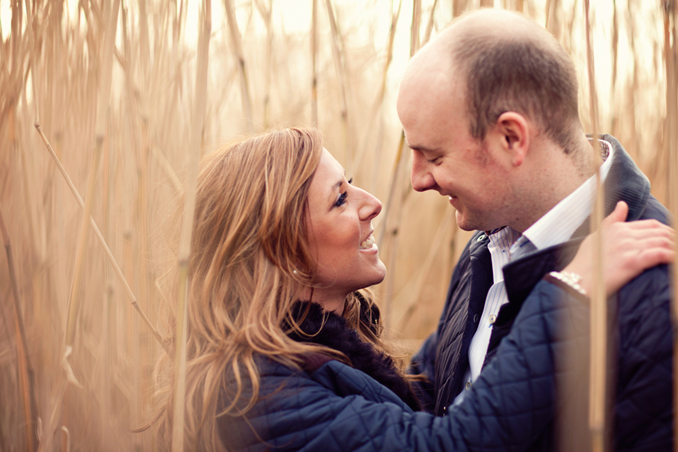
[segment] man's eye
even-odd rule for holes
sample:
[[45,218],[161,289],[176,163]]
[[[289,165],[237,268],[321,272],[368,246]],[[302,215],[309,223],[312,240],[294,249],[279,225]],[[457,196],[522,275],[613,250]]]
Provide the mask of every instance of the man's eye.
[[346,202],[347,196],[347,192],[344,192],[343,194],[342,192],[335,203],[335,207],[339,207],[345,204]]

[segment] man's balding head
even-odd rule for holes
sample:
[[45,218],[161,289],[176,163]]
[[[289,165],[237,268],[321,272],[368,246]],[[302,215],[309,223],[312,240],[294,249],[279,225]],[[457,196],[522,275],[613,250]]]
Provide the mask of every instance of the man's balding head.
[[450,83],[460,86],[464,94],[464,100],[470,134],[481,141],[489,130],[503,112],[514,111],[522,114],[537,124],[545,134],[568,154],[574,149],[576,133],[582,133],[578,115],[576,71],[570,57],[547,31],[531,20],[517,14],[501,10],[487,9],[473,12],[462,16],[415,56],[407,71],[403,84],[417,82],[417,78],[427,71],[439,69],[438,73],[446,73]]
[[546,30],[520,15],[498,10],[480,10],[462,17],[418,53],[409,64],[399,90],[397,108],[408,144],[413,152],[411,184],[416,191],[435,190],[448,198],[456,210],[457,225],[466,230],[478,229],[491,230],[505,225],[522,232],[583,182],[591,173],[593,153],[578,119],[576,74],[570,58]]

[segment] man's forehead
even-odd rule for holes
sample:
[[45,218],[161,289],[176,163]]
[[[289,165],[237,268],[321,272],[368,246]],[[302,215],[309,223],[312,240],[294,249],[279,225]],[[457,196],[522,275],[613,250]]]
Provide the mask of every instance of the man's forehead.
[[397,107],[400,118],[403,123],[436,122],[444,121],[444,117],[453,112],[463,110],[465,97],[459,81],[455,81],[449,74],[441,70],[413,72],[409,78],[403,80],[398,94]]
[[405,72],[404,78],[429,75],[435,75],[439,73],[448,74],[451,72],[451,54],[448,50],[448,45],[444,42],[432,42],[423,47],[413,56],[408,65]]

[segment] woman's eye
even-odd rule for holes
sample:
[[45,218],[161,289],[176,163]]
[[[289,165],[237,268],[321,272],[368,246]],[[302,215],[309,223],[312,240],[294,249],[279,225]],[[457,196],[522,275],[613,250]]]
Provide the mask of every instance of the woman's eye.
[[340,195],[335,203],[335,207],[339,207],[345,204],[346,203],[347,195],[347,191],[345,192],[340,194]]
[[352,176],[347,182],[349,183],[347,184],[352,184],[353,180]]

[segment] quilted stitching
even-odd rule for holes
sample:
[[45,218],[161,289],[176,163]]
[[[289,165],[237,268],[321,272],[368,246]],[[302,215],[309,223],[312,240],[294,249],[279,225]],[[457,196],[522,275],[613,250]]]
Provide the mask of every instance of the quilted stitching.
[[[292,370],[272,361],[261,361],[261,398],[247,418],[263,443],[242,418],[225,416],[219,419],[222,438],[229,450],[261,451],[265,450],[338,452],[353,451],[478,451],[491,452],[524,450],[540,436],[553,419],[555,384],[568,373],[554,362],[554,351],[585,338],[588,331],[581,320],[587,313],[587,308],[554,285],[542,281],[537,287],[516,320],[514,331],[502,342],[498,355],[487,367],[462,405],[450,408],[449,415],[441,418],[425,413],[414,413],[391,391],[363,373],[336,361],[328,362],[311,375]],[[569,327],[567,336],[557,324],[560,319]]]
[[[617,314],[611,323],[611,344],[617,346],[616,355],[610,354],[610,401],[614,404],[612,421],[614,448],[618,450],[671,450],[673,442],[672,371],[673,337],[669,312],[668,273],[665,267],[657,267],[637,277],[620,291]],[[477,326],[469,321],[485,300],[481,286],[474,290],[473,282],[482,280],[466,273],[483,273],[482,244],[477,233],[467,245],[453,274],[445,308],[437,331],[414,358],[413,371],[421,371],[431,378],[432,384],[419,388],[427,393],[429,405],[435,404],[434,412],[441,414],[444,406],[452,402],[461,388],[460,379],[466,365],[464,345]],[[668,224],[668,211],[650,195],[649,182],[614,137],[605,134],[604,139],[615,147],[615,159],[605,182],[606,209],[610,212],[619,200],[625,200],[629,206],[629,221],[652,218]],[[494,329],[488,352],[488,361],[496,350],[494,346],[505,332],[511,331],[511,320],[520,310],[520,304],[536,282],[548,271],[563,268],[572,256],[576,238],[565,244],[535,253],[527,263],[524,259],[504,267],[504,274],[511,267],[511,277],[505,277],[510,302],[502,308],[503,324]],[[587,429],[578,425],[587,421],[586,366],[588,362],[588,341],[582,339],[574,349],[575,353],[567,352],[567,343],[553,343],[552,350],[556,356],[566,356],[570,364],[580,367],[576,380],[563,379],[569,392],[557,400],[565,414],[558,419],[567,435],[587,436]],[[550,427],[529,450],[551,450],[555,442],[555,429]],[[589,222],[584,222],[573,237],[584,237],[588,232]],[[556,369],[563,369],[563,363],[554,362]],[[581,439],[572,443],[584,447]],[[588,319],[584,317],[581,325],[588,325]],[[573,355],[581,355],[578,364]],[[567,394],[578,403],[570,403]],[[432,350],[435,354],[435,361],[430,358]],[[509,282],[515,287],[510,291]]]

